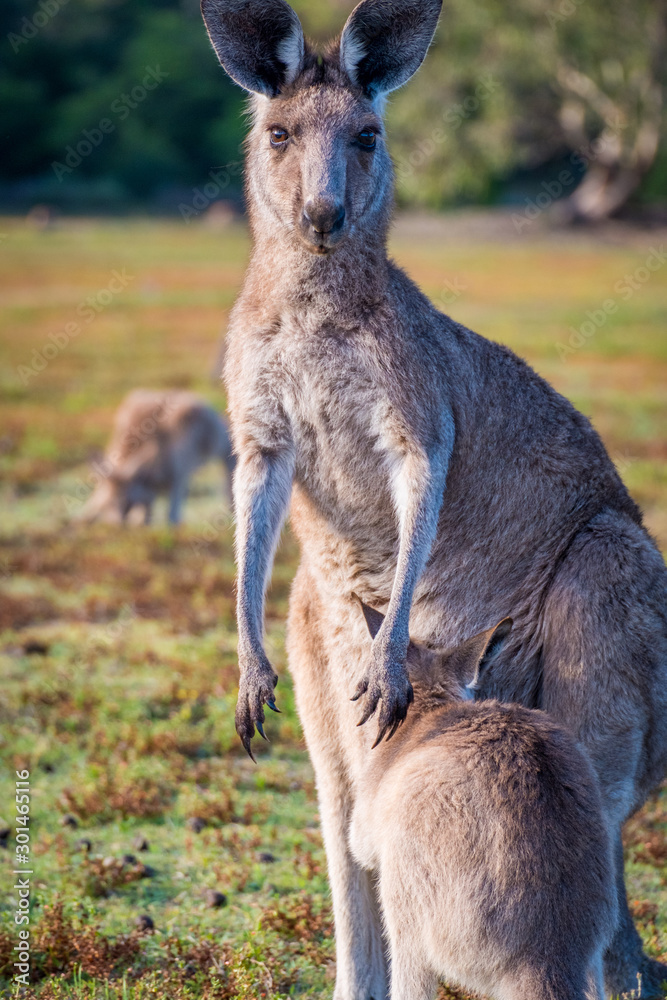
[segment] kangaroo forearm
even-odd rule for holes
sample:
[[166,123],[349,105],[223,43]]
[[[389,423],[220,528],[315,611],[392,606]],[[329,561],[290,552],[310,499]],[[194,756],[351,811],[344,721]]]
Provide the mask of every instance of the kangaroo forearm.
[[430,458],[425,455],[407,455],[394,479],[394,493],[400,525],[399,550],[396,569],[385,626],[394,643],[407,648],[409,617],[415,587],[426,565],[436,533],[439,513],[442,504],[451,447],[445,447]]
[[414,589],[428,558],[435,535],[444,487],[450,450],[430,455],[414,446],[394,467],[392,484],[396,509],[399,520],[399,551],[395,576],[387,614],[378,632],[374,636],[369,664],[352,697],[355,701],[364,696],[359,724],[363,725],[376,711],[379,704],[378,731],[374,747],[387,736],[389,740],[403,720],[413,699],[413,690],[408,677],[406,662],[409,640],[409,619]]
[[238,569],[237,598],[237,619],[240,654],[256,652],[262,649],[264,597],[271,571],[275,549],[288,508],[293,476],[294,460],[291,452],[256,452],[241,458],[237,468],[234,487],[237,522],[236,540]]

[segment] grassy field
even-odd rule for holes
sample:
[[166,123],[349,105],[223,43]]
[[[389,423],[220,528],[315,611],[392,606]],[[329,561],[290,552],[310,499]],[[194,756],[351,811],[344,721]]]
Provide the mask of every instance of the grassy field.
[[[196,478],[183,527],[117,530],[71,523],[91,489],[90,462],[102,451],[116,405],[135,386],[193,388],[221,407],[225,401],[214,377],[221,331],[243,275],[249,242],[242,226],[215,229],[151,221],[68,221],[43,232],[9,219],[0,220],[1,347],[0,450],[2,521],[0,525],[0,823],[1,865],[0,989],[10,992],[16,928],[14,771],[31,772],[31,983],[20,995],[49,998],[230,998],[325,997],[331,994],[334,973],[331,917],[314,788],[286,673],[283,639],[289,584],[298,553],[288,533],[279,552],[268,604],[268,646],[281,678],[278,693],[283,715],[269,719],[270,745],[258,746],[258,767],[245,758],[232,729],[236,682],[232,539],[228,514],[220,504],[220,471],[210,466]],[[593,419],[664,552],[667,546],[667,270],[665,233],[607,230],[597,236],[513,235],[512,227],[463,217],[439,222],[411,218],[398,225],[392,251],[440,306],[481,333],[512,346]],[[667,789],[632,820],[626,839],[629,893],[648,950],[667,959]]]

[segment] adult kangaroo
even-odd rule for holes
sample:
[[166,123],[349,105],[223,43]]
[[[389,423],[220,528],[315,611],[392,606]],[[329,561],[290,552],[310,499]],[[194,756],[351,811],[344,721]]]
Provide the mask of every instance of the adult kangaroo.
[[125,522],[134,508],[143,508],[143,523],[151,523],[154,500],[159,493],[169,494],[169,522],[179,523],[190,479],[196,469],[215,458],[225,465],[227,493],[234,465],[229,434],[225,421],[203,398],[184,390],[157,390],[135,389],[127,395],[116,412],[113,432],[101,466],[103,476],[80,514],[80,519],[86,521],[98,520],[119,524]]
[[[255,248],[245,282],[231,316],[225,369],[232,436],[238,460],[234,486],[237,527],[240,690],[235,724],[247,751],[256,727],[263,736],[264,704],[274,707],[276,675],[263,650],[263,601],[278,535],[291,500],[291,519],[303,553],[291,600],[288,652],[302,722],[316,774],[335,915],[337,946],[336,1000],[380,1000],[387,992],[386,962],[375,886],[349,851],[349,823],[368,749],[375,739],[390,736],[406,714],[413,694],[405,664],[409,638],[449,648],[509,614],[513,632],[480,695],[544,709],[585,744],[596,770],[618,857],[618,929],[605,957],[605,989],[616,992],[636,987],[636,972],[643,975],[643,996],[658,996],[667,969],[646,958],[628,911],[622,874],[620,826],[661,780],[667,768],[667,569],[590,422],[509,350],[475,335],[438,311],[386,254],[386,239],[392,204],[392,171],[381,116],[384,95],[406,82],[423,61],[437,23],[441,0],[365,0],[352,12],[339,39],[320,55],[305,44],[299,20],[284,0],[202,0],[203,15],[214,47],[229,76],[253,94],[246,191]],[[387,615],[369,653],[354,594]],[[378,711],[378,735],[362,725]]]

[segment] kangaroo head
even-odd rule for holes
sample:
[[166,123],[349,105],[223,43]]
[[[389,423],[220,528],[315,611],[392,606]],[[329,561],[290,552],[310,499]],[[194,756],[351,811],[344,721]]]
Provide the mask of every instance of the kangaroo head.
[[[435,649],[410,640],[407,657],[407,666],[411,681],[431,693],[439,700],[444,697],[450,700],[470,700],[482,686],[495,658],[504,644],[513,626],[512,618],[504,618],[495,625],[468,638],[455,647],[443,649]],[[382,625],[384,615],[362,603],[362,609],[370,635],[373,639]]]
[[442,0],[362,0],[350,15],[340,37],[320,56],[306,44],[298,17],[284,0],[202,0],[202,12],[214,49],[229,76],[253,95],[253,125],[248,144],[248,195],[255,232],[285,234],[314,254],[327,255],[356,230],[364,235],[384,228],[392,197],[392,169],[383,131],[382,112],[384,96],[405,83],[421,65],[435,30]]

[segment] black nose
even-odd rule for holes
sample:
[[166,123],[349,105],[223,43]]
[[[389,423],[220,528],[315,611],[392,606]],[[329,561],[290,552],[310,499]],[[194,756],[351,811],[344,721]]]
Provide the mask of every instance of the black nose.
[[342,227],[345,217],[345,209],[343,205],[320,199],[311,199],[304,205],[304,217],[308,224],[312,226],[316,233],[327,234],[337,231]]

